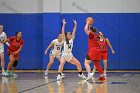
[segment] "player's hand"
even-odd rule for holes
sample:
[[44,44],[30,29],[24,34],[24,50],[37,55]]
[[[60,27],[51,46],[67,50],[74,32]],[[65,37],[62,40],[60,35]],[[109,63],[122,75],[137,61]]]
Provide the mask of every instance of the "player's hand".
[[5,43],[3,39],[1,42],[0,40],[0,43],[4,44]]
[[47,52],[49,51],[45,51],[46,56],[47,54]]
[[90,21],[88,21],[85,23],[89,25],[91,26],[93,25],[90,25],[90,23]]
[[115,54],[115,52],[116,51],[112,50],[112,54]]
[[18,54],[18,52],[13,52],[10,54],[14,55]]
[[74,19],[73,21],[76,26],[77,22],[76,19],[75,21]]
[[63,20],[62,18],[62,22],[64,26],[66,23],[67,23],[64,18]]

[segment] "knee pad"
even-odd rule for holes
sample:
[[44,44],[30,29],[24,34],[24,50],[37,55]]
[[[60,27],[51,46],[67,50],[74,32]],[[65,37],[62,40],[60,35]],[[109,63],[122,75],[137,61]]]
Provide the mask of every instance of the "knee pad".
[[13,64],[13,67],[16,67],[18,63],[18,60],[15,60]]

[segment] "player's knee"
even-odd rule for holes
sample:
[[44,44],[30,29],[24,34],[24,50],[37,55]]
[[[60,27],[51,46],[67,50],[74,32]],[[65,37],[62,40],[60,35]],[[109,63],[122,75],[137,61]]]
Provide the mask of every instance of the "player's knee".
[[64,66],[65,62],[62,61],[60,64],[62,68]]
[[77,66],[81,66],[80,62],[77,62],[76,64]]
[[1,59],[1,62],[4,63],[4,59]]
[[90,64],[86,61],[85,60],[84,65],[88,65]]

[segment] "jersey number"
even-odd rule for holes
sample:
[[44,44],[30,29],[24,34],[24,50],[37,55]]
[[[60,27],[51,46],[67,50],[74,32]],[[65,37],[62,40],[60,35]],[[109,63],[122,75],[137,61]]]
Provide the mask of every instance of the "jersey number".
[[71,45],[68,45],[68,49],[71,49]]
[[60,47],[57,47],[57,50],[60,50]]

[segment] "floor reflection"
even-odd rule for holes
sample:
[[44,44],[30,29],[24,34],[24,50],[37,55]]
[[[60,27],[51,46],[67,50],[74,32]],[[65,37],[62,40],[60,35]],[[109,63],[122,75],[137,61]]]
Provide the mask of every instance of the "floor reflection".
[[1,93],[18,93],[17,88],[15,81],[13,77],[6,77],[2,76],[1,90]]

